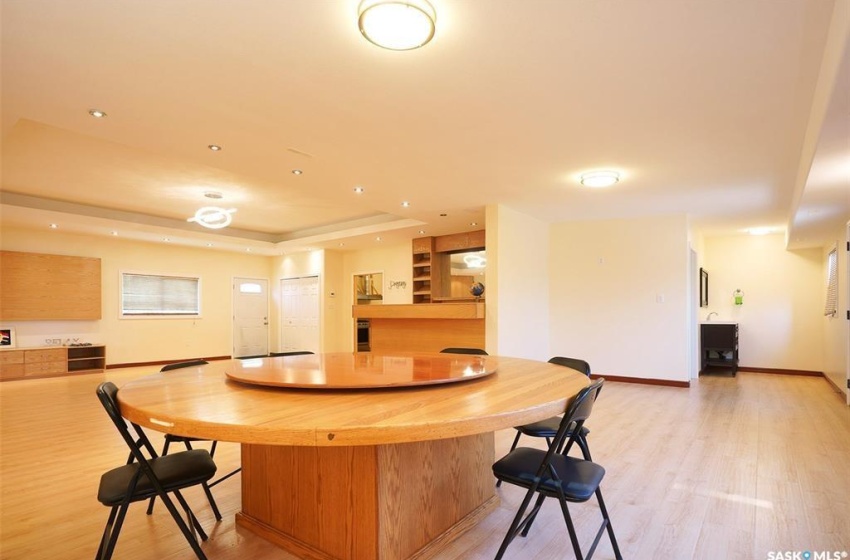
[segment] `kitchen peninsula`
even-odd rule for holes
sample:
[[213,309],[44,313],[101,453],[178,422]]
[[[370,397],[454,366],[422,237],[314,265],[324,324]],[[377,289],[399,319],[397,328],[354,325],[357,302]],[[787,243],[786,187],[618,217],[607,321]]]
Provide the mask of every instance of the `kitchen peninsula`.
[[449,235],[412,239],[412,264],[413,300],[411,304],[377,304],[366,302],[352,307],[352,316],[357,327],[356,348],[381,352],[394,351],[439,351],[447,347],[462,347],[485,348],[485,306],[483,298],[470,295],[470,287],[477,282],[483,282],[486,264],[485,247],[485,229]]
[[485,311],[483,302],[380,305],[354,305],[352,312],[354,319],[369,319],[370,329],[370,350],[381,352],[402,350],[411,351],[439,351],[446,347],[466,347],[485,348],[485,328],[484,323]]

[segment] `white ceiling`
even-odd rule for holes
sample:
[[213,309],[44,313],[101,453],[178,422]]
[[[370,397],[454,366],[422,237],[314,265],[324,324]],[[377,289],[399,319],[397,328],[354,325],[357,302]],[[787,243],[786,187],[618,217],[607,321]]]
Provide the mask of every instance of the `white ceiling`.
[[[790,228],[790,248],[833,244],[835,232],[850,216],[850,2],[825,0],[593,0],[433,0],[438,16],[435,40],[418,51],[384,51],[363,39],[356,26],[357,0],[2,0],[2,221],[11,225],[41,228],[56,222],[62,230],[175,242],[273,254],[312,247],[353,249],[383,242],[483,228],[485,205],[504,204],[548,222],[604,219],[687,213],[705,235],[733,233],[751,227]],[[210,202],[237,209],[231,228],[212,233],[185,219]],[[596,168],[620,169],[624,177],[614,188],[590,190],[577,185],[578,174]],[[89,117],[91,107],[107,111],[107,119]],[[225,197],[211,202],[202,194],[213,189]]]

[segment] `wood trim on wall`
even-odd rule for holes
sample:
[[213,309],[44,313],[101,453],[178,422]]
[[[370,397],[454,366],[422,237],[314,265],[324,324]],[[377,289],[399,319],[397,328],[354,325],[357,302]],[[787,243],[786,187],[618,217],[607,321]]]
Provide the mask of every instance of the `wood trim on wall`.
[[637,378],[604,374],[592,374],[590,378],[594,379],[603,378],[607,381],[662,386],[668,386],[682,388],[690,388],[690,382],[679,381],[648,378]]
[[786,375],[808,376],[819,377],[824,377],[823,372],[818,371],[800,370],[769,368],[762,368],[746,366],[739,366],[737,371],[744,371],[756,373],[781,374]]
[[185,361],[200,359],[208,361],[227,360],[232,359],[232,356],[216,356],[212,357],[202,357],[198,358],[196,357],[166,360],[143,362],[123,363],[106,365],[106,369],[114,369],[149,366],[162,365]]

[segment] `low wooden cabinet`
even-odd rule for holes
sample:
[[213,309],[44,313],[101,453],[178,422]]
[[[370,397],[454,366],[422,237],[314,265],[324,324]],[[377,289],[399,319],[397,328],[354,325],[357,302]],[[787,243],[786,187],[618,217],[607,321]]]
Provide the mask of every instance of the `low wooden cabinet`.
[[738,368],[738,323],[718,323],[714,324],[702,323],[701,328],[701,374],[711,373],[730,372],[734,377]]
[[90,346],[66,346],[35,348],[9,349],[0,351],[0,381],[19,379],[60,376],[77,373],[85,373],[103,371],[105,367],[105,345],[92,345]]

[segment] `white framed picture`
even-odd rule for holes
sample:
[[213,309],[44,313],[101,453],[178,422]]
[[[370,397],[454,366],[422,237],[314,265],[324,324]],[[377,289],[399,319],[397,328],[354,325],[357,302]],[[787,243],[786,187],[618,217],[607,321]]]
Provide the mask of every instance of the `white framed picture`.
[[11,328],[0,328],[0,348],[14,348],[16,345],[15,329]]

